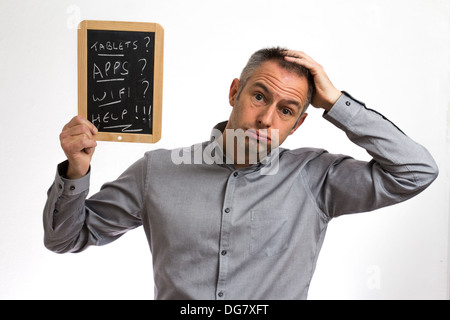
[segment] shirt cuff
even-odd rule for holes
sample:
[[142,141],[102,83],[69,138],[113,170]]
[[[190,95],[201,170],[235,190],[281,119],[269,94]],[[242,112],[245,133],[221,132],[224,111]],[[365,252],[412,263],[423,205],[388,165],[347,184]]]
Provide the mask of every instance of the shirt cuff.
[[55,179],[54,186],[56,189],[59,196],[63,195],[72,196],[85,192],[89,190],[90,178],[90,167],[87,173],[84,177],[77,179],[68,179],[63,176],[67,173],[68,161],[66,160],[58,165],[56,174]]
[[341,129],[344,129],[348,128],[354,116],[358,114],[361,109],[365,106],[365,104],[355,99],[349,94],[343,90],[343,93],[340,97],[329,111],[324,113],[323,117]]

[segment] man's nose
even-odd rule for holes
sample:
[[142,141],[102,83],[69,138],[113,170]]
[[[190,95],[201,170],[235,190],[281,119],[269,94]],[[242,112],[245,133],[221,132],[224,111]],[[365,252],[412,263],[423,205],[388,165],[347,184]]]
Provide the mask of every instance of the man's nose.
[[260,128],[268,128],[272,126],[276,112],[276,106],[273,104],[268,106],[261,110],[261,112],[259,113],[257,121]]

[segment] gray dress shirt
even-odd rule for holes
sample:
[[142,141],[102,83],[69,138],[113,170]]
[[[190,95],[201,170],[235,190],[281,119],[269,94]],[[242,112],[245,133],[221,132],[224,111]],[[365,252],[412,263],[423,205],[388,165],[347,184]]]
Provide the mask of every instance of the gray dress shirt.
[[[44,211],[45,246],[56,253],[79,252],[91,245],[104,245],[117,239],[126,232],[143,225],[152,254],[156,299],[306,299],[308,290],[329,221],[339,215],[369,211],[403,201],[421,192],[437,177],[438,168],[427,150],[409,138],[387,119],[345,93],[324,117],[346,133],[349,139],[366,150],[374,158],[369,162],[358,161],[344,155],[331,154],[322,149],[302,148],[294,150],[278,149],[259,163],[238,170],[230,163],[211,163],[211,158],[179,164],[173,162],[173,150],[157,150],[148,152],[123,173],[116,181],[104,184],[100,191],[88,199],[89,174],[77,181],[63,178],[67,163],[60,164],[53,184],[48,191],[48,198]],[[275,174],[262,174],[276,159],[278,167]],[[183,151],[206,149],[212,142],[208,141]]]

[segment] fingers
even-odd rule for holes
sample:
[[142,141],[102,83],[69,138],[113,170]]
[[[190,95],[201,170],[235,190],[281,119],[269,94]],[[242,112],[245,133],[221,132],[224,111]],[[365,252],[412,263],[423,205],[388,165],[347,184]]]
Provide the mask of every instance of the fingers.
[[285,60],[291,62],[296,63],[308,69],[313,77],[314,81],[315,88],[314,95],[312,99],[312,105],[317,108],[322,108],[328,111],[335,103],[342,93],[334,87],[325,71],[323,67],[309,56],[301,51],[287,50],[286,53]]
[[87,127],[94,136],[98,131],[96,127],[89,121],[85,118],[81,116],[76,116],[72,118],[69,123],[67,123],[62,130],[72,128],[76,126],[82,125]]
[[307,54],[302,51],[288,50],[286,52],[286,57],[295,58],[300,58],[298,59],[305,58],[310,58]]
[[84,118],[79,116],[75,116],[69,123],[65,125],[60,135],[60,139],[61,145],[64,151],[69,158],[73,155],[82,151],[88,154],[90,154],[94,151],[89,148],[94,148],[98,145],[95,140],[95,135],[98,131],[94,125]]
[[65,176],[70,179],[75,179],[83,177],[89,171],[90,162],[98,142],[95,141],[95,135],[98,131],[96,127],[84,117],[76,116],[69,121],[64,127],[60,135],[60,140],[61,146],[68,159],[69,165]]
[[299,64],[310,70],[310,71],[313,76],[317,74],[323,69],[322,66],[305,53],[301,51],[287,50],[286,53],[285,60]]
[[94,150],[89,150],[97,147],[97,143],[94,138],[94,137],[88,134],[77,134],[73,135],[69,134],[65,134],[61,133],[61,144],[62,148],[69,160],[73,158],[77,153],[83,152],[87,154],[91,154]]

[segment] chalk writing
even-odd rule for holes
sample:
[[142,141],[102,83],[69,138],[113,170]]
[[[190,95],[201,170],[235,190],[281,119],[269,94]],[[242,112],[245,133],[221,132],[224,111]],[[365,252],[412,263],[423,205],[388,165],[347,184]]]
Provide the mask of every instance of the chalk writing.
[[151,32],[120,31],[102,30],[88,30],[87,35],[88,46],[87,63],[87,98],[87,118],[102,132],[116,132],[152,134],[153,90],[154,60],[154,43],[155,35]]

